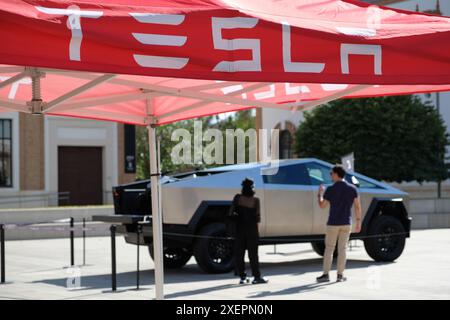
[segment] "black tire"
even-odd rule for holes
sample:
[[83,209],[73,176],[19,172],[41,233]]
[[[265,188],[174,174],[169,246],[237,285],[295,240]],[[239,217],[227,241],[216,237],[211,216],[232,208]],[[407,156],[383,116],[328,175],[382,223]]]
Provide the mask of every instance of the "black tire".
[[[164,247],[164,267],[170,269],[174,269],[183,267],[189,261],[192,256],[192,250],[189,248],[174,248]],[[154,259],[153,245],[149,245],[148,250],[149,248],[149,253],[152,259]]]
[[229,237],[224,223],[212,223],[203,227],[198,234],[201,237],[196,240],[193,248],[194,256],[200,268],[207,273],[226,273],[231,271],[234,267],[233,240],[223,239],[213,239],[212,237],[224,238]]
[[[368,234],[369,238],[364,240],[364,244],[366,251],[371,258],[378,262],[390,262],[396,260],[402,253],[404,249],[406,236],[405,233],[405,228],[399,220],[393,216],[381,215],[372,221],[369,227]],[[378,237],[371,237],[375,235],[385,235]]]
[[[323,241],[314,241],[316,242],[311,242],[312,249],[319,255],[322,256],[324,256],[325,250],[325,242]],[[337,248],[335,248],[335,250],[333,254],[333,257],[337,257]]]

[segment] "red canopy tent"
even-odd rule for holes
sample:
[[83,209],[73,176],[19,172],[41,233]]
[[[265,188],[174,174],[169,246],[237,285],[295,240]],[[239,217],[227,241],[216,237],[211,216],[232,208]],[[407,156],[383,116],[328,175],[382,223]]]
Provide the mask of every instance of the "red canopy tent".
[[80,117],[148,125],[151,160],[152,191],[152,205],[155,254],[155,281],[157,298],[163,298],[162,227],[160,208],[159,183],[154,126],[183,119],[254,107],[305,110],[334,99],[450,90],[450,18],[422,14],[374,6],[351,0],[119,0],[98,1],[92,0],[0,0],[0,110]]
[[450,85],[357,85],[339,84],[240,82],[120,75],[102,74],[72,71],[63,71],[55,69],[0,66],[0,107],[4,110],[28,112],[32,111],[29,101],[33,94],[32,80],[28,77],[38,77],[42,93],[40,98],[45,98],[45,103],[39,103],[33,111],[52,115],[82,117],[86,118],[117,121],[141,125],[149,124],[146,101],[150,98],[155,107],[153,118],[158,125],[189,118],[254,107],[264,107],[288,110],[306,110],[323,103],[341,97],[352,98],[394,94],[402,94],[450,90]]

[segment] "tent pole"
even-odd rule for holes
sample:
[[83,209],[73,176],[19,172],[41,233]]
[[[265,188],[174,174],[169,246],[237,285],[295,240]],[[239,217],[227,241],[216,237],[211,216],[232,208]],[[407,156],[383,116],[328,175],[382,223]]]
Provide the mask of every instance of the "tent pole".
[[151,182],[151,194],[152,216],[153,240],[155,275],[155,284],[156,300],[164,300],[164,276],[163,253],[162,221],[162,216],[160,208],[160,183],[159,166],[157,153],[156,130],[155,125],[150,125],[146,128],[148,129],[149,147],[150,170]]

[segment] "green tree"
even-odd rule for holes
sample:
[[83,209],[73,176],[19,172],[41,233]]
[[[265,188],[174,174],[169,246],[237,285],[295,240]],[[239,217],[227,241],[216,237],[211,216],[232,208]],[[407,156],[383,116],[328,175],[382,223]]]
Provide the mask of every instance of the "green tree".
[[[219,120],[218,116],[216,116],[216,121],[211,127],[221,130],[224,135],[224,147],[223,154],[225,155],[226,150],[225,137],[225,133],[227,129],[231,129],[235,130],[237,129],[241,129],[245,131],[249,129],[254,129],[256,124],[253,109],[243,110],[235,113],[229,116],[225,119]],[[247,138],[245,141],[245,162],[249,162],[250,141]],[[237,163],[238,152],[237,145],[237,139],[235,136],[234,141],[234,163]],[[257,146],[252,150],[256,152],[256,147]]]
[[[193,136],[194,126],[194,120],[184,120],[175,123],[158,126],[156,131],[159,144],[161,166],[161,170],[163,173],[182,172],[188,171],[198,168],[195,166],[186,164],[176,165],[171,162],[171,150],[178,142],[171,141],[172,132],[177,129],[187,129]],[[136,127],[136,146],[137,162],[136,167],[137,171],[136,173],[137,179],[148,179],[150,170],[148,140],[148,132],[146,127]],[[208,124],[212,117],[206,117],[201,119],[203,125]]]
[[[194,121],[202,121],[203,130],[210,128],[215,128],[221,130],[224,135],[226,129],[234,129],[239,128],[245,130],[255,127],[255,119],[252,110],[244,110],[235,113],[224,119],[218,116],[211,116],[188,120],[180,121],[172,124],[162,125],[157,128],[157,135],[160,142],[160,151],[161,171],[168,173],[184,172],[205,167],[205,164],[173,164],[171,157],[172,148],[179,142],[171,140],[172,132],[177,129],[185,129],[189,131],[193,137],[194,133]],[[136,134],[137,174],[136,172],[137,179],[147,179],[149,175],[148,135],[146,127],[136,127]],[[246,141],[246,149],[249,149],[248,141]],[[225,147],[225,137],[224,139],[224,149]],[[203,145],[209,144],[205,142]],[[193,141],[192,148],[193,150]]]
[[305,113],[305,120],[300,125],[296,133],[296,150],[300,157],[316,157],[332,163],[339,163],[342,156],[351,152],[355,154],[355,170],[366,175],[378,180],[393,181],[399,182],[416,180],[420,182],[446,179],[448,175],[444,160],[445,148],[449,143],[449,139],[444,122],[433,106],[427,102],[423,103],[417,96],[398,96],[390,97],[338,100],[319,107],[312,111]]

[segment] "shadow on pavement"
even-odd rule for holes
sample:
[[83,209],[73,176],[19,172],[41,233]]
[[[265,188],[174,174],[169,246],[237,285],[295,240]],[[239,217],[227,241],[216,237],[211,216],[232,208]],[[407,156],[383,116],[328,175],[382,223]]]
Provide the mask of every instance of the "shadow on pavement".
[[337,282],[333,282],[323,283],[312,282],[312,283],[300,286],[288,288],[282,290],[276,291],[262,291],[255,294],[250,294],[247,298],[251,299],[256,298],[260,298],[273,296],[280,295],[297,294],[302,292],[305,291],[315,291],[336,283]]
[[[165,297],[172,298],[209,293],[215,291],[236,287],[238,279],[233,273],[219,274],[204,274],[195,263],[191,263],[180,269],[169,269],[165,270],[165,283],[170,284],[200,282],[222,280],[229,280],[231,284],[223,284],[216,286],[208,287],[169,294]],[[270,279],[271,276],[284,275],[300,275],[308,273],[315,273],[320,276],[322,269],[322,258],[315,258],[313,259],[302,259],[284,262],[264,262],[260,264],[263,275]],[[99,289],[105,292],[111,292],[111,273],[97,275],[82,275],[81,279],[80,288],[70,289],[74,292],[86,290]],[[320,289],[329,284],[318,284],[314,282],[310,284],[288,288],[278,291],[263,291],[248,297],[255,298],[276,295],[294,294],[303,291],[311,291]],[[136,272],[117,272],[117,292],[135,290],[136,284]],[[358,260],[352,259],[347,261],[347,269],[353,269],[364,268],[375,265],[381,265],[387,263],[379,263],[369,260]],[[140,286],[154,285],[154,276],[152,268],[140,271]],[[67,287],[68,278],[58,278],[56,279],[46,279],[38,281],[32,283],[41,283],[63,287]],[[311,275],[311,283],[315,280],[315,274]],[[275,280],[271,280],[267,286]]]

